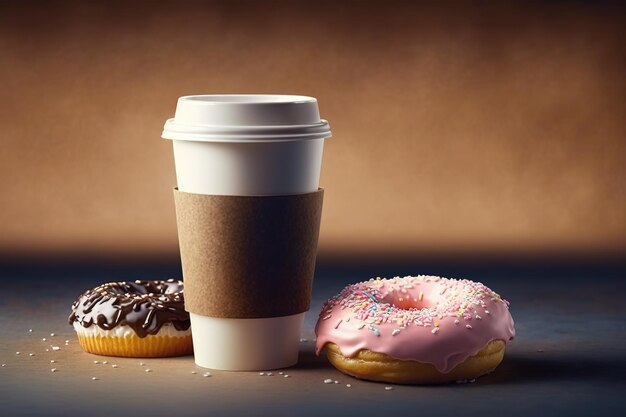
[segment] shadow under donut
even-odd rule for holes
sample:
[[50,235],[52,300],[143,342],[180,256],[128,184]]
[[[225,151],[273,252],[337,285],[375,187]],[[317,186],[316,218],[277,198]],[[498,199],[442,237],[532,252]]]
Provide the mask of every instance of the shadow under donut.
[[523,384],[527,383],[569,381],[579,379],[583,379],[589,382],[626,385],[626,367],[618,358],[610,357],[605,358],[588,356],[584,357],[569,356],[563,357],[533,357],[525,355],[507,353],[502,363],[494,372],[479,379],[481,385],[500,384]]

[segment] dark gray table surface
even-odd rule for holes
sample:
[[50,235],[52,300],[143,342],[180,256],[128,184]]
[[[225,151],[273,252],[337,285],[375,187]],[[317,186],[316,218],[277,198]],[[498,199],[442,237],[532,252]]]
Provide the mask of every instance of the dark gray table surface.
[[[113,262],[6,260],[0,263],[0,363],[0,415],[82,415],[99,416],[122,415],[287,415],[310,416],[503,415],[620,415],[626,411],[626,334],[624,330],[626,307],[626,262],[572,259],[512,260],[499,262],[493,259],[436,261],[376,260],[357,257],[340,261],[318,261],[312,307],[306,319],[303,338],[314,339],[313,328],[322,302],[347,284],[372,277],[426,273],[481,281],[510,300],[518,337],[508,345],[504,361],[495,372],[470,384],[435,386],[395,386],[388,392],[383,384],[357,380],[339,373],[324,358],[314,356],[312,341],[302,342],[299,366],[281,371],[291,376],[286,379],[276,371],[271,377],[250,373],[213,372],[210,378],[201,377],[203,370],[194,365],[192,357],[143,360],[104,358],[84,353],[77,345],[73,331],[66,321],[71,303],[84,290],[106,281],[181,277],[178,263],[161,261]],[[323,384],[325,378],[337,380],[339,384]],[[108,359],[108,364],[93,364]]]

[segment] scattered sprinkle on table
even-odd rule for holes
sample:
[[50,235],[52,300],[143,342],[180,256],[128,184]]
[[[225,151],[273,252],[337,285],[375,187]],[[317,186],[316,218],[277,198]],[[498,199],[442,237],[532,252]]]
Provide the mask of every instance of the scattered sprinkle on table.
[[55,336],[55,333],[50,333],[50,336],[53,337]]
[[458,384],[462,384],[473,383],[477,380],[475,379],[465,379],[461,380],[457,380],[456,383]]
[[27,331],[32,333],[33,331],[33,329],[30,329]]
[[56,363],[56,361],[54,360],[50,360],[50,363]]
[[305,343],[303,342],[308,342],[308,339],[304,338],[300,338],[300,342]]
[[333,382],[333,380],[331,379],[326,379],[322,382],[324,382],[324,384],[332,384]]
[[260,372],[259,374],[260,376],[264,376],[266,374],[264,372]]
[[118,368],[118,366],[119,365],[115,364],[110,365],[113,367],[111,368]]
[[96,364],[100,364],[100,361],[96,360],[94,360],[93,363]]
[[101,362],[104,364],[108,364],[108,361],[104,360],[106,361]]
[[269,376],[273,376],[273,373],[271,372],[267,372],[266,375]]
[[385,388],[383,388],[387,391],[393,390],[393,387],[391,386],[385,386]]
[[5,367],[6,367],[6,364],[4,363],[0,366]]
[[286,374],[282,376],[285,378],[289,378],[289,376],[290,375]]
[[346,384],[347,389],[348,388],[351,388],[351,384]]
[[18,351],[17,350],[16,355],[20,355],[20,352]]
[[60,347],[56,346],[52,346],[52,350],[55,351],[61,350],[60,349]]
[[203,374],[203,377],[211,377],[211,373],[209,372],[207,372]]
[[283,375],[283,372],[281,371],[280,370],[279,375]]
[[57,368],[51,368],[51,371],[52,373],[57,372]]
[[43,339],[42,337],[42,341],[44,341],[44,342],[48,340],[44,337]]
[[142,362],[139,363],[140,366],[144,366],[146,364]]
[[95,381],[96,380],[98,380],[98,378],[94,376],[95,377],[90,378]]
[[33,357],[31,356],[36,356],[35,353],[29,353],[29,356]]
[[146,371],[144,372],[151,372],[153,371],[149,368],[148,368],[144,370]]
[[334,384],[338,384],[340,382],[336,380],[335,379]]
[[191,371],[191,374],[197,374],[197,372],[195,371]]

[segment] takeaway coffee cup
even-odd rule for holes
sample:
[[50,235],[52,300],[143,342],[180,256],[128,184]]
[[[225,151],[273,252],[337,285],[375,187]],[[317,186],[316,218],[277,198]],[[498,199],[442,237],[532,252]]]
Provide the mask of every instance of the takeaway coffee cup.
[[[324,139],[331,136],[328,122],[320,118],[317,100],[312,97],[288,95],[198,95],[179,98],[174,118],[166,121],[162,137],[173,141],[178,189],[175,194],[185,289],[186,309],[190,312],[195,360],[199,366],[225,370],[259,370],[281,368],[297,364],[299,343],[304,315],[303,308],[308,306],[313,270],[322,199],[319,182]],[[279,300],[300,299],[293,307],[278,308]],[[245,283],[237,266],[246,264],[258,268],[245,270]],[[258,252],[281,246],[286,249],[256,256]],[[255,276],[254,270],[265,271],[265,275]],[[275,286],[270,281],[278,276]],[[276,300],[266,303],[264,298]],[[299,281],[309,282],[298,286]]]

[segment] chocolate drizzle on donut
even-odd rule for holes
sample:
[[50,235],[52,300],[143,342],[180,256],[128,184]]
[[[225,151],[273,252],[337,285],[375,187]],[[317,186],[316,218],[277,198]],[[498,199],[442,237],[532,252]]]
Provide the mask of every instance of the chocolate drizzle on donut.
[[157,334],[164,324],[171,323],[177,331],[185,331],[189,329],[190,323],[189,315],[184,309],[183,281],[171,279],[166,281],[151,281],[139,280],[132,282],[123,282],[107,283],[85,292],[72,304],[72,311],[69,317],[69,325],[77,322],[82,326],[87,328],[94,324],[104,330],[110,330],[119,325],[126,325],[132,328],[139,337],[144,337]]

